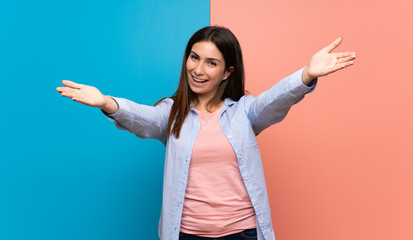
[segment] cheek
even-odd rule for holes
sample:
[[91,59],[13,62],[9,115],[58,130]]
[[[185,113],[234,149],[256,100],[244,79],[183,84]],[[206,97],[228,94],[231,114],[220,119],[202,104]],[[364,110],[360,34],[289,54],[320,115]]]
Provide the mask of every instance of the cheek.
[[223,72],[217,69],[210,69],[212,70],[208,71],[208,76],[209,74],[210,78],[214,78],[215,79],[221,80],[221,79],[223,76]]
[[189,71],[193,69],[194,68],[194,64],[189,58],[186,63],[186,67],[187,71]]

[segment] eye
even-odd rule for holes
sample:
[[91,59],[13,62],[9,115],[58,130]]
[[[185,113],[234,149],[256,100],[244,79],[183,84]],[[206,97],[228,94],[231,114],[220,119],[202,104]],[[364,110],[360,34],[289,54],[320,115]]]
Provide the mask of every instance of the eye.
[[199,58],[195,55],[191,54],[190,57],[191,59],[195,59],[195,60]]
[[209,62],[209,64],[213,66],[217,66],[217,63],[215,62]]

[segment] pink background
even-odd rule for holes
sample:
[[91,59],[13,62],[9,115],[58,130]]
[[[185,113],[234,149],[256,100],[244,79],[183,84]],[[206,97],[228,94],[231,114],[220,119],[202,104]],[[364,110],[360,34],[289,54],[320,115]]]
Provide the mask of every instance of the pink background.
[[259,1],[211,0],[211,25],[222,25],[230,28],[240,40],[244,55],[246,70],[246,86],[251,93],[256,95],[269,88],[279,80],[306,65],[313,54],[340,36],[344,37],[343,44],[335,51],[357,51],[356,64],[352,67],[320,79],[316,90],[293,108],[285,120],[263,132],[258,138],[263,158],[277,240],[346,240],[350,239],[401,240],[413,240],[413,102],[411,98],[413,86],[412,72],[413,64],[413,2],[408,0],[382,1],[342,1],[320,0],[305,1],[301,0],[277,1],[263,0]]

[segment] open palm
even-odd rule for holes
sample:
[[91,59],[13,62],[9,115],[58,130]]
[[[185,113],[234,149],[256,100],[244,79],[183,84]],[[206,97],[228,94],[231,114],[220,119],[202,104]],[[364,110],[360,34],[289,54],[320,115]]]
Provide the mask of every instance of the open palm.
[[330,74],[353,64],[353,60],[357,57],[356,56],[355,52],[350,52],[332,53],[332,51],[340,45],[342,41],[341,36],[329,45],[318,52],[312,57],[308,66],[307,69],[308,76],[312,79]]
[[82,103],[89,106],[96,107],[102,107],[106,102],[105,96],[95,87],[76,83],[71,81],[65,80],[64,79],[61,83],[67,87],[60,87],[56,88],[57,91],[61,93],[62,96],[68,97],[75,101]]

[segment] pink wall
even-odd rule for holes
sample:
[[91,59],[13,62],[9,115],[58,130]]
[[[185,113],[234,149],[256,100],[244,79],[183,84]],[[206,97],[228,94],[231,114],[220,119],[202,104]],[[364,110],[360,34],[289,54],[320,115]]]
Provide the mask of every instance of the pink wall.
[[343,36],[345,41],[336,51],[357,51],[356,65],[345,70],[320,79],[316,90],[295,106],[283,122],[268,129],[259,136],[259,141],[264,163],[277,240],[339,240],[344,239],[413,240],[413,76],[413,2],[408,0],[383,1],[361,0],[342,1],[320,0],[259,1],[211,0],[211,25],[221,25],[229,27],[240,40],[245,57],[247,89],[255,95],[267,89],[283,77],[306,65],[312,55],[338,37]]

